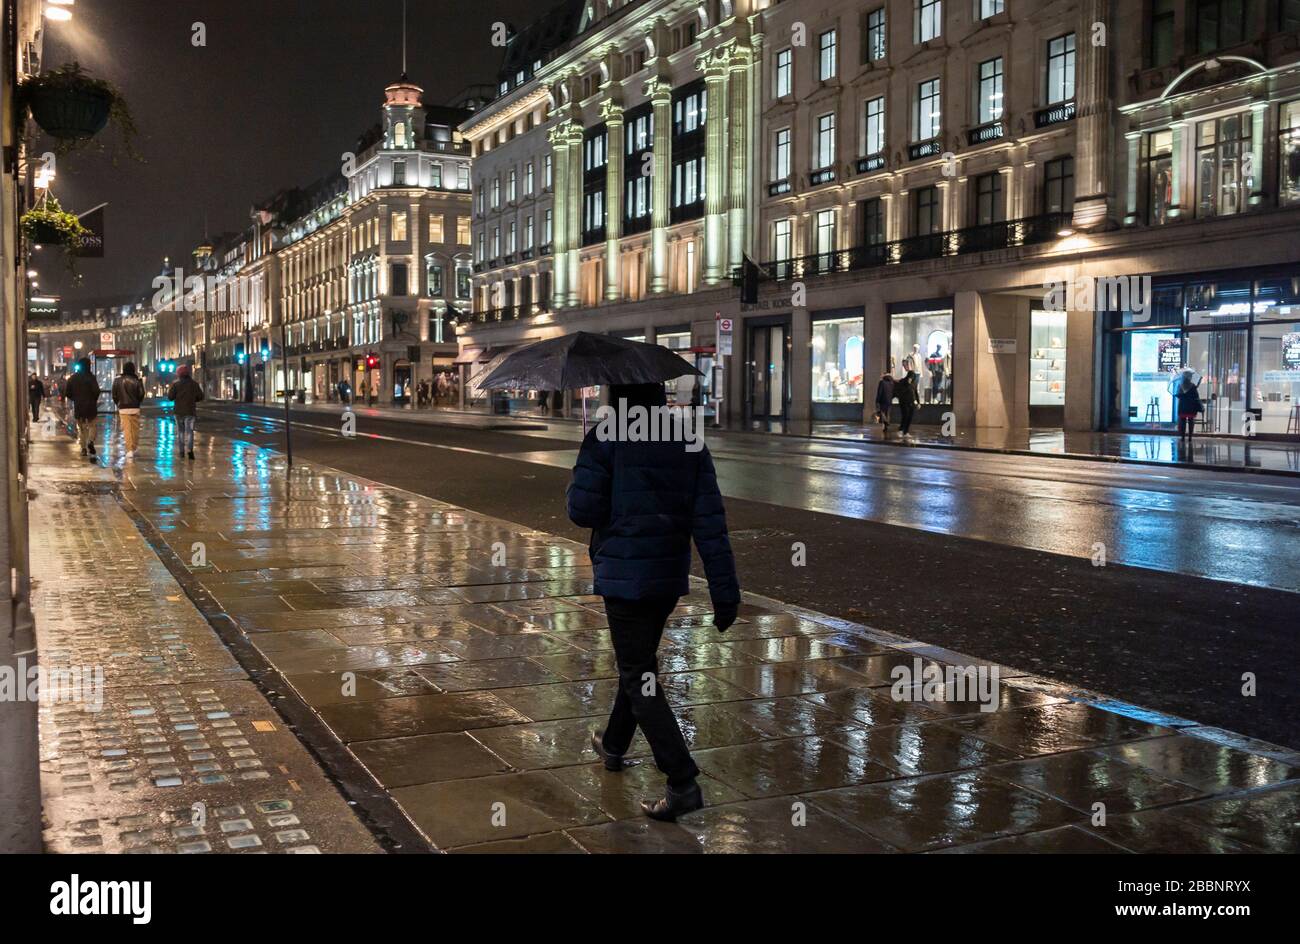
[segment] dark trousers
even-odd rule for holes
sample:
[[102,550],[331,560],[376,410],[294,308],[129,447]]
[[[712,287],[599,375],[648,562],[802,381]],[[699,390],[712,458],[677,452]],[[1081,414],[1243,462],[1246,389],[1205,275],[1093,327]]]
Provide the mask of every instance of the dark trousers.
[[30,402],[31,413],[33,423],[38,422],[40,418],[41,400],[39,399],[32,399]]
[[639,725],[650,746],[657,766],[667,777],[670,785],[677,787],[687,784],[699,774],[659,680],[657,650],[667,620],[677,603],[678,597],[661,597],[638,600],[607,598],[605,605],[619,673],[619,689],[603,737],[603,744],[608,752],[619,755],[626,753]]
[[1192,439],[1196,422],[1196,417],[1179,417],[1179,436]]
[[911,405],[904,405],[900,404],[901,421],[900,426],[900,434],[908,434],[915,411],[915,407]]

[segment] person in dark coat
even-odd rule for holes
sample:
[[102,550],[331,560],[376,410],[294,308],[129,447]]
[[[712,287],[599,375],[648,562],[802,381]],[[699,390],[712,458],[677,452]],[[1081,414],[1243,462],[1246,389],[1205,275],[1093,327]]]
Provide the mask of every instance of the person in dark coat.
[[33,423],[39,423],[41,404],[46,395],[46,390],[44,385],[36,374],[32,373],[29,379],[28,389],[30,409]]
[[89,457],[90,461],[96,461],[95,438],[99,399],[101,391],[88,358],[83,357],[75,363],[73,372],[66,382],[64,389],[64,401],[71,400],[74,406],[74,417],[81,454]]
[[[578,526],[593,529],[589,547],[595,575],[595,593],[603,596],[619,673],[619,690],[605,730],[593,734],[592,745],[608,769],[618,771],[639,725],[668,784],[664,798],[641,804],[650,818],[671,821],[704,805],[696,767],[658,678],[657,648],[667,620],[681,597],[688,593],[692,538],[699,551],[707,578],[717,631],[724,632],[737,619],[740,591],[714,466],[707,446],[691,452],[683,442],[636,442],[602,438],[600,425],[585,435],[567,494],[568,516]],[[663,384],[611,387],[611,404],[653,408],[667,405]]]
[[173,402],[173,412],[178,426],[178,450],[191,460],[195,459],[194,450],[194,431],[197,413],[196,404],[206,398],[200,385],[192,379],[190,365],[182,364],[177,369],[178,379],[170,386],[166,397]]
[[878,383],[875,402],[876,412],[877,417],[882,426],[884,437],[888,436],[892,405],[895,394],[895,381],[891,373],[885,372]]
[[917,375],[915,371],[909,370],[904,378],[896,382],[894,386],[894,393],[899,402],[901,415],[900,434],[906,438],[909,434],[910,426],[916,410],[920,403]]
[[1178,418],[1180,439],[1185,439],[1190,447],[1192,441],[1195,424],[1198,417],[1204,410],[1197,385],[1191,381],[1190,376],[1184,375],[1181,381],[1175,390],[1176,414]]

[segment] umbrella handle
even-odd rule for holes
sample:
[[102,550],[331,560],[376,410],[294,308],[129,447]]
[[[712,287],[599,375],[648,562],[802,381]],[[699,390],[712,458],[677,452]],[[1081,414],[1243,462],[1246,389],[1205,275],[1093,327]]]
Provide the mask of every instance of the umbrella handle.
[[588,423],[587,416],[587,409],[586,404],[585,389],[580,392],[582,402],[583,430],[584,439],[587,432],[587,427]]

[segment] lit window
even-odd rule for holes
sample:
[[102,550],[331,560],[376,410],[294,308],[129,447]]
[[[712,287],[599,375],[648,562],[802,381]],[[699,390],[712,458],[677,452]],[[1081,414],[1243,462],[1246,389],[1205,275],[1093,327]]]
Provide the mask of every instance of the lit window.
[[1048,43],[1047,104],[1055,104],[1068,101],[1075,97],[1075,34],[1072,33],[1052,40]]
[[790,129],[781,129],[776,132],[774,137],[772,181],[782,181],[788,178],[790,174],[790,161],[791,133]]
[[397,242],[405,241],[407,238],[407,215],[405,211],[393,211],[390,217],[390,231],[389,235],[390,241]]
[[793,54],[792,49],[784,49],[776,54],[775,82],[774,95],[779,98],[792,94],[792,60]]
[[999,57],[979,64],[979,97],[978,120],[981,125],[999,120],[1003,113],[1003,59]]
[[819,80],[824,81],[834,78],[837,73],[837,39],[836,30],[832,29],[819,35],[819,53],[818,76]]
[[886,9],[882,7],[868,13],[866,23],[866,40],[864,46],[864,51],[867,61],[875,61],[885,58],[887,48],[886,27]]
[[835,117],[834,112],[817,117],[814,144],[814,169],[823,169],[833,166],[835,159]]
[[922,82],[918,86],[914,121],[916,141],[925,141],[938,137],[941,132],[942,109],[940,80],[936,78]]
[[915,6],[914,31],[917,43],[923,43],[936,38],[942,34],[942,0],[914,0]]
[[869,100],[865,104],[865,114],[864,123],[865,127],[864,150],[864,155],[869,156],[881,153],[885,150],[885,100],[883,96]]

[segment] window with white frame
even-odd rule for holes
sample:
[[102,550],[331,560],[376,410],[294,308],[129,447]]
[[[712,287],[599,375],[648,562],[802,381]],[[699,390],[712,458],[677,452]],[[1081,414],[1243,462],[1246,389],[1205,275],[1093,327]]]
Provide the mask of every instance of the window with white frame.
[[457,168],[457,189],[467,192],[470,188],[470,172],[468,164],[460,164]]
[[1071,33],[1051,40],[1048,44],[1047,79],[1047,104],[1051,105],[1069,101],[1075,97],[1075,34]]
[[1003,113],[1003,59],[998,57],[979,64],[978,93],[978,123],[982,125],[999,120]]
[[544,187],[549,190],[553,185],[553,156],[549,154],[544,157]]
[[774,97],[779,98],[792,94],[792,66],[793,50],[788,48],[777,52],[776,57],[776,63],[774,77]]
[[837,75],[837,32],[834,28],[819,34],[818,45],[819,54],[818,63],[818,79],[823,82],[833,78]]
[[492,184],[491,206],[495,209],[500,206],[500,177],[499,175],[493,179]]
[[813,169],[818,170],[832,167],[835,161],[835,115],[833,112],[817,117],[816,122],[813,151]]
[[881,153],[885,150],[885,98],[881,96],[869,100],[865,103],[863,156],[869,156]]
[[978,0],[978,14],[980,19],[988,18],[997,14],[1004,12],[1004,0]]
[[938,137],[941,131],[942,108],[940,79],[936,78],[918,83],[914,121],[915,141],[925,141]]
[[553,240],[553,210],[549,208],[545,212],[543,230],[543,240],[544,244],[549,246]]
[[534,162],[530,161],[526,164],[525,171],[525,195],[529,196],[533,195],[535,182],[534,177]]
[[773,182],[786,180],[790,176],[791,145],[791,130],[787,128],[776,131],[774,136],[772,162],[772,174],[771,178]]
[[530,215],[525,218],[524,229],[524,236],[523,249],[527,250],[534,248],[534,217]]
[[914,0],[914,29],[915,41],[919,44],[939,37],[942,32],[942,0]]

